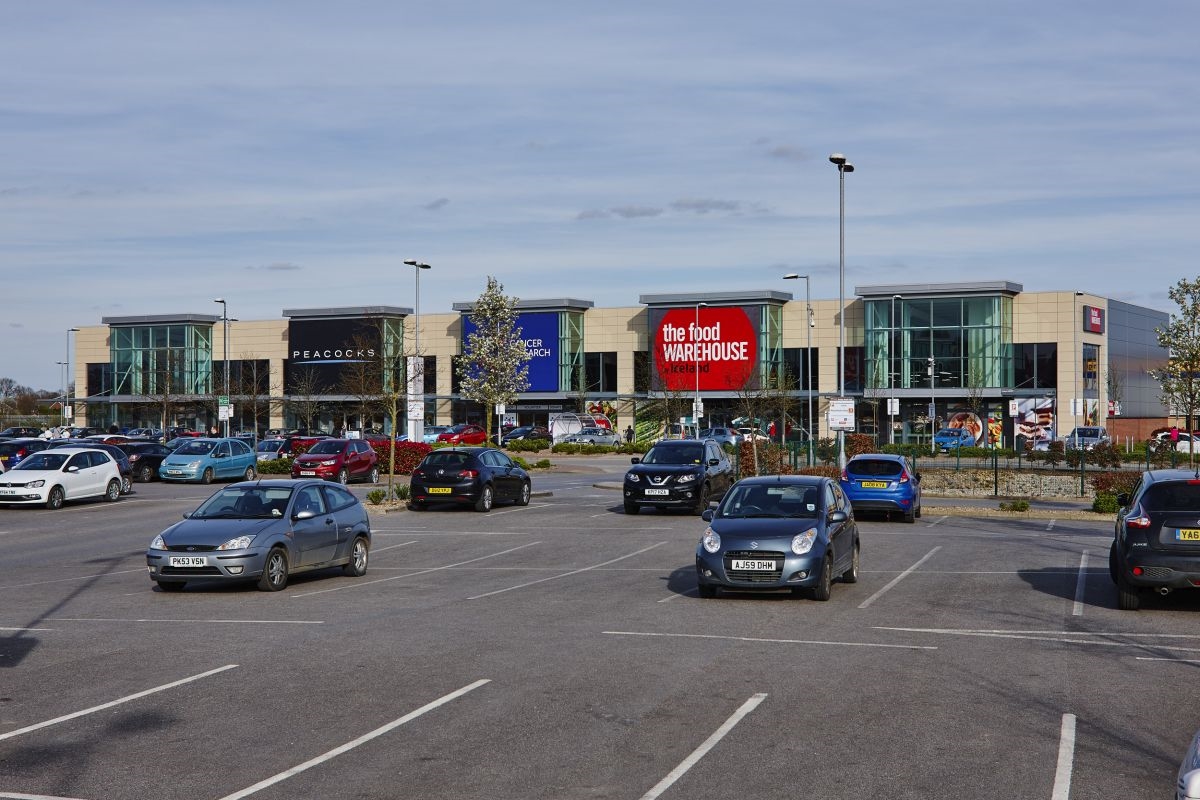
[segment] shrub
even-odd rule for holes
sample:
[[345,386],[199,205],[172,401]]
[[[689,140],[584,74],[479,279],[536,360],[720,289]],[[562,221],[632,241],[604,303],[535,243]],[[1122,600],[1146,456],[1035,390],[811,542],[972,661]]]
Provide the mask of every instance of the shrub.
[[1053,468],[1063,461],[1065,454],[1065,449],[1063,441],[1054,441],[1049,444],[1049,449],[1042,453],[1042,459],[1046,461],[1051,468]]
[[366,498],[369,503],[373,505],[381,505],[387,496],[387,491],[383,489],[376,489],[370,491],[366,494]]
[[845,435],[845,449],[847,458],[865,453],[878,452],[874,438],[866,434],[859,434],[855,433]]
[[1012,512],[1027,512],[1030,508],[1030,504],[1028,500],[1022,499],[1015,499],[1010,502],[1001,502],[999,505],[1000,510]]
[[411,487],[408,483],[394,484],[393,491],[395,499],[405,501],[409,499],[411,495]]
[[536,452],[550,447],[550,441],[543,439],[516,439],[505,444],[504,447],[511,452]]
[[838,455],[837,440],[834,438],[822,438],[817,441],[814,450],[816,458],[828,465],[832,464],[837,461]]
[[840,476],[840,469],[833,466],[813,466],[811,467],[803,467],[797,470],[797,474],[806,475],[816,475],[837,480]]
[[1132,492],[1141,476],[1137,471],[1113,471],[1097,472],[1089,475],[1088,479],[1091,486],[1096,495],[1105,494],[1111,494],[1114,498],[1119,494]]
[[756,475],[789,474],[793,471],[790,464],[790,454],[786,447],[780,445],[761,442],[757,444],[757,473],[755,469],[755,446],[747,444],[740,447],[739,454],[739,475],[745,476]]
[[531,464],[523,458],[519,456],[511,456],[514,462],[527,471],[538,469],[549,469],[553,464],[547,459],[541,459],[538,461]]
[[[412,471],[429,452],[434,448],[422,442],[396,442],[395,457],[395,474],[411,475]],[[386,474],[391,464],[391,440],[372,445],[378,456],[378,462],[381,472]]]
[[285,474],[290,475],[292,463],[290,459],[282,458],[257,462],[256,468],[259,474]]
[[1123,454],[1117,447],[1110,443],[1098,443],[1087,455],[1087,461],[1098,466],[1107,467],[1119,467],[1123,461]]
[[1098,492],[1095,497],[1092,506],[1092,511],[1097,513],[1110,514],[1115,514],[1119,509],[1119,505],[1115,495],[1107,492]]

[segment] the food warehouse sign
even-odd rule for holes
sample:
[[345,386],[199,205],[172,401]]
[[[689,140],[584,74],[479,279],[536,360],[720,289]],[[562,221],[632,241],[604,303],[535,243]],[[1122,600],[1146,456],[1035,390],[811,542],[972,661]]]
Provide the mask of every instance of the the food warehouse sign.
[[651,383],[657,391],[734,391],[742,388],[755,371],[757,363],[758,332],[749,315],[756,309],[732,306],[718,307],[681,308],[651,311],[651,324],[654,337],[654,373]]

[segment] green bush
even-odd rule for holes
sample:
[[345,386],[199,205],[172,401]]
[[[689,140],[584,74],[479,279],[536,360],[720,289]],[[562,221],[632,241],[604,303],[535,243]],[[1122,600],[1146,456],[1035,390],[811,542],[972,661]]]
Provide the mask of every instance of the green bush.
[[1141,476],[1139,472],[1128,470],[1118,470],[1092,473],[1088,477],[1088,481],[1096,495],[1108,494],[1114,497],[1121,493],[1131,494]]
[[781,445],[762,442],[757,444],[757,473],[755,469],[755,446],[748,443],[739,447],[739,474],[743,476],[762,475],[789,474],[793,472],[790,462],[790,454],[787,448]]
[[409,499],[411,495],[411,488],[409,484],[404,483],[394,485],[393,492],[395,499],[405,501]]
[[1119,509],[1119,505],[1115,495],[1107,492],[1096,493],[1092,506],[1092,511],[1097,513],[1110,514],[1115,514]]
[[373,505],[379,505],[383,503],[387,496],[387,491],[383,489],[376,489],[368,492],[366,498],[369,503]]
[[1030,508],[1030,504],[1028,500],[1022,499],[1015,499],[1010,502],[1001,502],[999,505],[1000,510],[1014,512],[1027,512]]
[[523,458],[519,456],[511,456],[514,462],[527,471],[538,469],[549,469],[553,464],[547,459],[542,459],[531,464]]
[[264,461],[258,461],[256,467],[259,474],[283,474],[290,475],[292,463],[290,459],[281,458]]
[[537,452],[546,449],[550,447],[550,441],[543,439],[518,439],[510,441],[503,446],[511,452]]
[[827,465],[833,464],[838,458],[838,450],[836,438],[827,438],[817,440],[814,450],[816,458]]
[[552,446],[551,452],[557,454],[579,454],[583,455],[606,454],[620,452],[624,446],[615,446],[599,445],[583,443],[571,443],[561,442]]

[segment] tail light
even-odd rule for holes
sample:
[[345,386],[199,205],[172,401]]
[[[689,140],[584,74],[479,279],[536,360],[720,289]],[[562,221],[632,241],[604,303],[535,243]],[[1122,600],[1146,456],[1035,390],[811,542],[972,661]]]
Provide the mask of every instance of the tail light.
[[901,475],[898,482],[902,484],[907,483],[910,479],[908,474],[906,471],[902,471]]
[[1142,511],[1140,507],[1135,508],[1136,516],[1132,515],[1125,518],[1125,523],[1127,528],[1142,529],[1146,529],[1150,527],[1151,521],[1149,517]]
[[473,479],[479,477],[479,471],[474,469],[465,469],[459,472],[460,477]]

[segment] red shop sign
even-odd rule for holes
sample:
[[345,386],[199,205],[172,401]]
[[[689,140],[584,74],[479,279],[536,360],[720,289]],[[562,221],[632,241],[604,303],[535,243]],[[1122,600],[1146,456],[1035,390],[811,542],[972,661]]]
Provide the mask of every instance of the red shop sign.
[[702,307],[697,309],[672,309],[666,313],[654,335],[656,368],[664,390],[687,392],[697,389],[697,377],[700,391],[735,391],[742,388],[757,366],[757,330],[742,307]]

